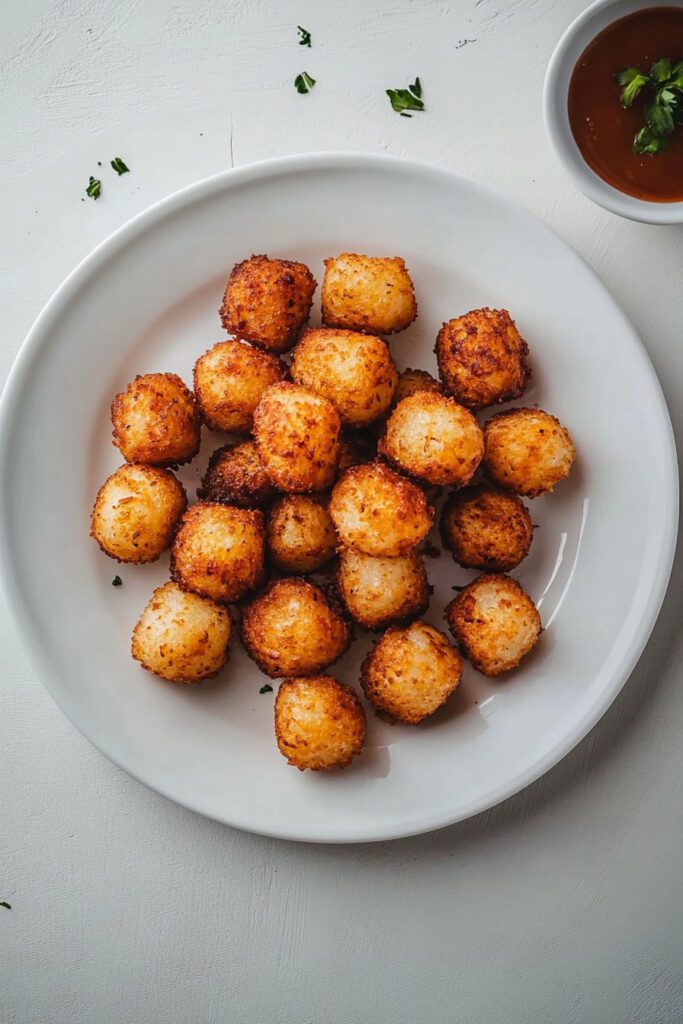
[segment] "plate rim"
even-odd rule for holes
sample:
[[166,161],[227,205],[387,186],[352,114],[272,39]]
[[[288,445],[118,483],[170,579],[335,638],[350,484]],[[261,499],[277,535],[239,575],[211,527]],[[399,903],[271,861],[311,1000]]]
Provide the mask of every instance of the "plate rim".
[[653,404],[661,422],[662,442],[665,446],[666,494],[662,494],[663,518],[657,564],[653,569],[648,604],[604,691],[561,741],[524,771],[454,813],[429,815],[407,827],[360,828],[336,835],[294,832],[257,827],[242,815],[216,815],[177,797],[160,783],[149,781],[123,762],[103,741],[95,742],[82,727],[59,686],[53,682],[47,654],[35,641],[27,603],[23,599],[10,548],[10,540],[4,517],[0,517],[0,586],[10,615],[33,671],[60,710],[93,747],[137,781],[177,804],[223,824],[266,837],[313,843],[336,844],[376,842],[429,833],[488,810],[526,788],[562,760],[597,724],[623,688],[647,645],[664,601],[674,561],[679,517],[678,467],[675,437],[663,390],[647,351],[633,325],[597,274],[565,240],[530,211],[505,194],[442,166],[393,155],[343,151],[328,151],[271,158],[222,171],[185,186],[154,203],[117,228],[81,259],[55,290],[34,321],[14,359],[0,397],[0,508],[4,503],[11,459],[8,437],[33,360],[48,339],[50,321],[56,318],[75,292],[117,252],[171,213],[213,194],[247,182],[299,171],[353,169],[368,170],[384,168],[463,185],[533,223],[589,275],[634,343],[633,350],[640,358],[642,371],[648,375],[653,386]]

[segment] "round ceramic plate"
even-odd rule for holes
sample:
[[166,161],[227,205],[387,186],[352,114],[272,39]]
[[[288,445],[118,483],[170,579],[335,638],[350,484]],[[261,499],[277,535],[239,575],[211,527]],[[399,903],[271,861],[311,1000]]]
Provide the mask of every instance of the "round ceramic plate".
[[[602,715],[628,677],[654,625],[670,573],[677,522],[677,464],[669,418],[654,371],[633,329],[593,273],[552,232],[510,202],[448,172],[391,158],[355,155],[318,155],[284,159],[230,171],[183,190],[134,219],[93,252],[66,280],[40,315],[21,351],[4,392],[0,423],[1,494],[0,552],[7,595],[43,682],[71,720],[107,756],[147,785],[195,811],[243,829],[298,840],[337,842],[378,840],[427,831],[482,811],[530,783],[566,754]],[[129,655],[131,630],[153,589],[168,577],[168,557],[148,567],[121,566],[105,557],[89,537],[89,513],[99,485],[121,461],[109,438],[111,397],[137,373],[174,370],[189,382],[196,357],[225,336],[216,311],[232,264],[255,252],[305,261],[320,281],[325,257],[345,250],[405,257],[415,284],[420,313],[415,325],[390,341],[398,365],[435,370],[434,340],[443,320],[484,305],[509,308],[530,348],[534,380],[520,404],[538,404],[558,416],[573,433],[579,457],[570,479],[530,505],[537,528],[530,556],[515,574],[537,603],[546,629],[537,648],[513,674],[491,682],[466,665],[463,683],[448,705],[420,727],[386,724],[369,711],[367,747],[347,771],[300,774],[284,762],[273,741],[273,693],[258,693],[265,679],[235,641],[229,665],[215,681],[198,687],[173,686],[147,674]],[[433,593],[428,620],[444,629],[443,610],[457,586],[473,577],[444,554],[427,562]],[[199,460],[179,472],[192,499],[208,454],[226,438],[205,431]],[[359,664],[372,639],[363,634],[332,672],[357,686]],[[123,587],[110,585],[119,572]]]

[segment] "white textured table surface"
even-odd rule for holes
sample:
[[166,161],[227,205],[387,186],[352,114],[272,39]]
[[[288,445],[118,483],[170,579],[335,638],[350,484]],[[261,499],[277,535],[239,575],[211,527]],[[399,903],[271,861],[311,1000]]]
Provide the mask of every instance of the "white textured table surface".
[[[683,634],[680,629],[681,573],[677,565],[660,621],[633,678],[599,726],[562,764],[522,794],[477,819],[425,837],[359,848],[304,847],[245,835],[196,817],[148,791],[101,757],[66,721],[36,680],[4,609],[0,617],[2,757],[0,763],[0,895],[13,909],[0,908],[0,1020],[5,1024],[214,1024],[431,1024],[460,1021],[470,1024],[680,1024],[683,1003],[681,866],[683,745]],[[679,441],[683,430],[682,229],[637,226],[600,212],[573,190],[549,151],[540,118],[540,91],[545,65],[558,35],[584,5],[580,0],[347,0],[346,4],[236,0],[165,3],[161,0],[30,0],[5,6],[0,44],[0,92],[3,116],[0,374],[4,377],[31,322],[60,280],[98,241],[153,201],[216,170],[278,154],[325,149],[385,151],[437,162],[507,192],[559,231],[596,269],[641,332],[664,387]],[[408,122],[392,112],[382,90],[407,83],[420,74],[428,112]],[[80,198],[100,159],[106,188],[98,203]],[[314,92],[303,98],[292,89],[293,75],[306,68],[318,80]],[[118,181],[106,166],[113,155],[123,156],[133,170]],[[313,31],[313,50],[297,46],[297,22]]]

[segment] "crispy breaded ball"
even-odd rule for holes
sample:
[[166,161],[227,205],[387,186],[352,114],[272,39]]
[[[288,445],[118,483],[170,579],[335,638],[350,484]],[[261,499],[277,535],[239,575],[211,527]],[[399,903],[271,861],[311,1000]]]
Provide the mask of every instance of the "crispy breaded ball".
[[133,632],[131,649],[132,657],[149,671],[169,681],[181,683],[192,683],[215,676],[227,661],[232,625],[228,611],[212,601],[181,589],[176,583],[168,582],[154,591]]
[[237,601],[261,582],[264,574],[265,530],[262,512],[207,502],[199,502],[189,508],[183,517],[174,541],[171,556],[171,577],[184,588],[223,603]]
[[387,344],[380,338],[356,332],[329,328],[308,328],[295,349],[291,370],[293,380],[330,400],[337,409],[344,425],[361,429],[383,415],[391,404],[398,378],[398,374]]
[[330,514],[342,543],[370,555],[395,557],[409,553],[427,534],[432,523],[433,511],[419,487],[381,463],[374,462],[350,467],[333,488],[329,508]]
[[220,314],[224,328],[230,333],[261,348],[277,353],[285,352],[294,345],[303,326],[309,318],[313,297],[317,284],[309,269],[304,264],[288,260],[270,259],[265,255],[256,255],[234,266],[229,277]]
[[225,445],[215,450],[211,456],[200,487],[197,492],[198,497],[208,501],[248,508],[264,507],[273,499],[277,492],[266,473],[255,442],[249,441],[236,445]]
[[520,408],[497,414],[485,426],[485,444],[484,467],[490,479],[501,486],[531,498],[552,490],[557,483],[568,476],[576,456],[574,445],[567,429],[551,414],[535,408]]
[[428,372],[420,369],[414,369],[408,368],[400,373],[394,397],[394,406],[405,398],[418,392],[425,391],[443,394],[442,384]]
[[203,420],[210,429],[241,433],[249,432],[252,428],[254,411],[265,389],[286,377],[287,369],[280,359],[268,353],[255,349],[240,341],[228,340],[215,345],[197,360],[194,369],[194,383],[195,393]]
[[480,464],[484,450],[483,432],[471,412],[451,398],[434,392],[419,391],[401,401],[389,417],[384,434],[379,443],[378,452],[403,471],[433,484],[450,484],[461,486],[467,484]]
[[348,647],[350,640],[350,627],[318,586],[300,578],[287,578],[273,582],[268,589],[245,608],[242,619],[242,638],[247,652],[263,671],[272,678],[293,675],[313,675],[321,671],[337,659]]
[[199,451],[201,426],[199,412],[193,394],[175,373],[153,373],[137,376],[128,386],[126,391],[116,395],[110,408],[113,427],[113,442],[127,462],[164,466],[178,465],[190,461]]
[[323,770],[346,767],[362,748],[366,729],[366,715],[358,697],[352,688],[331,676],[322,675],[312,677],[287,679],[280,685],[275,703],[275,732],[279,749],[289,764],[301,770]]
[[281,572],[304,573],[315,571],[328,562],[335,554],[337,539],[332,521],[322,500],[306,495],[295,494],[283,496],[275,502],[268,516],[266,530],[267,547],[273,563]]
[[337,410],[329,400],[294,383],[282,382],[271,387],[265,392],[254,414],[254,436],[262,462],[271,481],[281,490],[289,493],[321,491],[330,486],[334,480],[341,452],[340,447],[341,422]]
[[529,511],[518,496],[484,485],[462,489],[451,495],[443,507],[441,519],[441,533],[444,545],[453,553],[454,560],[463,567],[499,571],[507,571],[517,566],[528,555],[533,536],[533,527]]
[[379,709],[397,719],[410,724],[416,724],[432,714],[448,700],[460,681],[462,674],[462,659],[443,633],[422,620],[418,620],[405,628],[392,627],[385,632],[365,659],[361,668],[361,683],[367,698]]
[[536,644],[542,630],[540,617],[534,603],[518,582],[503,574],[486,574],[478,577],[463,590],[446,608],[447,621],[459,645],[474,667],[487,676],[495,676],[516,667],[522,659]]
[[436,352],[440,376],[448,392],[463,404],[473,408],[480,408],[519,397],[523,392],[531,374],[526,362],[528,346],[519,333],[507,310],[483,308],[473,311],[444,323],[437,337]]
[[394,622],[399,622],[424,612],[429,604],[429,586],[423,559],[415,552],[394,558],[371,556],[344,546],[340,551],[340,558],[337,580],[340,595],[347,610],[352,618],[367,629],[382,629]]
[[325,269],[321,297],[323,322],[328,326],[381,335],[402,331],[417,317],[417,308],[412,281],[403,259],[396,257],[375,257],[343,252],[338,257],[325,260]]
[[106,554],[122,562],[143,563],[155,561],[171,544],[176,526],[187,505],[184,488],[169,470],[150,466],[126,464],[115,471],[102,486],[97,494],[91,517],[91,534]]

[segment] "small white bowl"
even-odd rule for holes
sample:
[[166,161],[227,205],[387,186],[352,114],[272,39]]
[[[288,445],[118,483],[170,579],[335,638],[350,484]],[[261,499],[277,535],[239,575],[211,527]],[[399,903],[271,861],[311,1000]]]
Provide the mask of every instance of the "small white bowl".
[[561,161],[580,190],[595,203],[616,214],[637,221],[655,224],[683,224],[683,202],[649,202],[623,193],[606,182],[593,171],[584,160],[572,134],[568,114],[568,89],[574,67],[588,44],[607,26],[628,15],[645,9],[666,6],[683,8],[683,0],[597,0],[572,22],[559,41],[549,62],[544,83],[543,104],[545,124],[551,142]]

